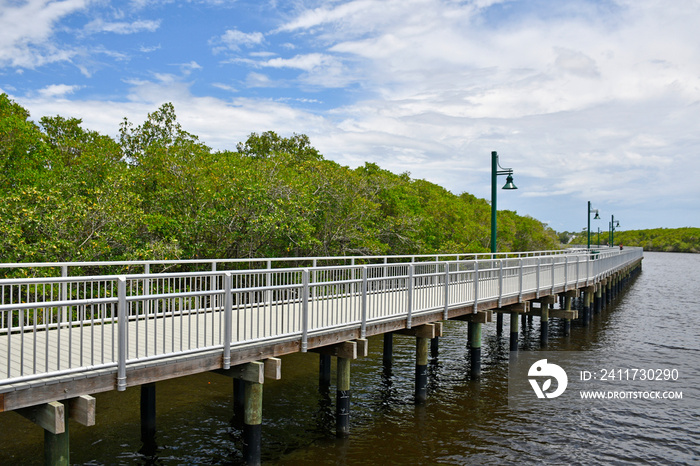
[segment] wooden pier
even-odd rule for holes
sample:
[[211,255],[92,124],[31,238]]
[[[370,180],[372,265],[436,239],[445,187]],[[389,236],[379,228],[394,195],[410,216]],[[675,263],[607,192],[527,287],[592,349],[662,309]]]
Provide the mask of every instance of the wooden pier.
[[[572,250],[521,254],[491,254],[473,258],[419,257],[408,261],[371,263],[371,258],[359,258],[348,265],[270,268],[243,270],[213,270],[204,272],[116,275],[72,276],[0,280],[0,411],[15,411],[44,428],[46,464],[69,464],[69,419],[91,426],[97,417],[93,394],[141,385],[142,440],[146,443],[155,433],[155,382],[212,370],[234,379],[236,409],[244,420],[245,461],[249,464],[260,463],[263,389],[265,380],[281,378],[281,356],[296,352],[320,353],[319,383],[330,385],[330,357],[337,357],[336,431],[339,436],[349,436],[351,425],[351,361],[367,355],[367,337],[384,334],[384,361],[391,362],[392,335],[406,335],[416,338],[415,401],[422,404],[426,399],[428,353],[436,350],[444,320],[466,321],[469,328],[470,378],[480,377],[482,325],[494,322],[494,314],[510,314],[510,349],[518,351],[518,316],[538,316],[541,320],[540,344],[547,346],[549,318],[558,318],[567,323],[579,317],[585,326],[641,267],[642,250],[637,248],[595,250]],[[571,308],[574,298],[582,298],[581,312]],[[496,318],[499,336],[504,319]]]

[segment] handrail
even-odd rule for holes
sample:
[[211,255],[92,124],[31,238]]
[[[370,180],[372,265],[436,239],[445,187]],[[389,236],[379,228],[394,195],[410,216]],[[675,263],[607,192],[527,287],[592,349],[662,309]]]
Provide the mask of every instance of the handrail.
[[[230,366],[232,348],[279,338],[297,339],[303,352],[308,349],[308,339],[316,333],[342,328],[357,328],[364,337],[368,323],[401,319],[409,329],[415,317],[428,312],[442,312],[445,318],[451,308],[470,308],[476,313],[479,302],[497,301],[500,306],[504,298],[523,300],[526,294],[552,294],[556,287],[588,286],[643,258],[642,248],[607,248],[591,250],[576,249],[542,254],[523,253],[468,255],[473,259],[439,260],[453,255],[400,256],[411,261],[395,262],[398,256],[377,256],[382,262],[367,264],[272,268],[273,259],[265,259],[267,267],[261,269],[76,276],[0,279],[0,387],[19,381],[99,367],[117,367],[117,389],[126,388],[126,364],[176,357],[220,347],[224,366]],[[330,258],[311,258],[314,263]],[[227,263],[233,260],[218,260],[213,263]]]

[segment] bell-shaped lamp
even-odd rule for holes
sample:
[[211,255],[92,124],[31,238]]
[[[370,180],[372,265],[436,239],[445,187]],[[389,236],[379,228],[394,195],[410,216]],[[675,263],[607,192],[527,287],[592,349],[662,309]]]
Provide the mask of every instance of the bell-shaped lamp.
[[508,175],[506,180],[506,184],[504,185],[502,189],[506,190],[517,189],[513,182],[513,178],[512,175]]

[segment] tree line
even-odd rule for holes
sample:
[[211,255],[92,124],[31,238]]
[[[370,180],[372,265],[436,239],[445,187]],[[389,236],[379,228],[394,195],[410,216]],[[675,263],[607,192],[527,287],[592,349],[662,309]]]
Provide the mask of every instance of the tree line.
[[[410,177],[409,173],[395,174],[369,162],[355,169],[325,159],[302,133],[284,138],[274,132],[254,133],[234,150],[214,151],[179,125],[172,103],[163,104],[138,126],[124,118],[117,139],[83,128],[80,118],[44,117],[35,124],[27,110],[2,93],[0,97],[0,230],[0,262],[31,262],[279,257],[485,252],[489,250],[490,204],[467,193],[456,195],[433,183]],[[537,219],[502,210],[498,214],[499,251],[557,249],[557,234]]]
[[[700,228],[686,227],[682,228],[661,228],[637,230],[617,231],[614,234],[615,245],[641,247],[648,251],[700,253]],[[586,239],[585,232],[573,240],[578,244],[586,244]],[[608,232],[601,232],[601,244],[608,244]],[[596,234],[592,234],[591,237],[592,248],[597,244],[597,239]]]

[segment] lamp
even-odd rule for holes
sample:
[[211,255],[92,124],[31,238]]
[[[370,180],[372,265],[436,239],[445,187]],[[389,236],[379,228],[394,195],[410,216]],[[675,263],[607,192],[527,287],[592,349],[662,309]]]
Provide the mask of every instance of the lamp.
[[513,169],[509,168],[505,169],[501,167],[498,161],[498,156],[496,151],[492,151],[491,154],[492,161],[491,182],[491,252],[493,253],[497,252],[497,221],[496,217],[497,209],[497,190],[496,186],[497,176],[502,175],[507,175],[506,182],[502,189],[512,190],[517,188],[513,182]]
[[596,209],[592,209],[590,200],[589,202],[588,200],[588,205],[587,214],[588,218],[587,237],[587,249],[590,249],[591,238],[590,227],[590,214],[595,212],[594,220],[599,219],[600,219],[598,210]]

